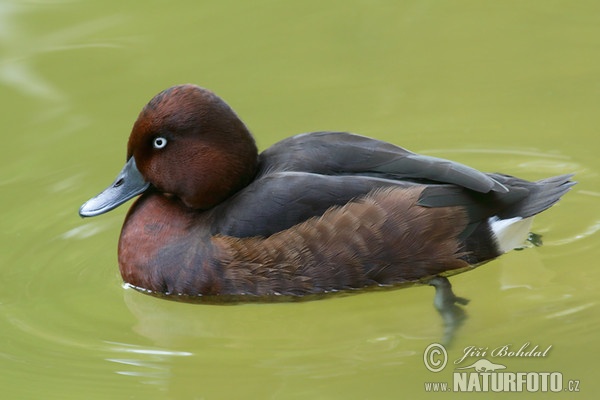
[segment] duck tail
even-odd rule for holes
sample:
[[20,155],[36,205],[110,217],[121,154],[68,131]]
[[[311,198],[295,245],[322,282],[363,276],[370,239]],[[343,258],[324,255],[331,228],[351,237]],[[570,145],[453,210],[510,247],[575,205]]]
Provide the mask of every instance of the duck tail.
[[570,180],[574,174],[569,174],[551,177],[534,182],[530,182],[505,175],[493,174],[493,178],[510,188],[518,190],[526,189],[529,194],[509,207],[502,210],[496,215],[488,219],[488,223],[495,239],[499,252],[504,253],[520,246],[529,233],[532,223],[533,216],[544,211],[556,203],[576,182]]
[[571,180],[574,174],[568,174],[551,177],[534,182],[530,182],[509,176],[498,174],[491,174],[493,178],[506,186],[511,188],[520,187],[526,189],[529,193],[526,197],[498,213],[498,218],[503,219],[517,217],[526,218],[531,217],[546,210],[559,201],[562,196],[572,188],[577,182]]

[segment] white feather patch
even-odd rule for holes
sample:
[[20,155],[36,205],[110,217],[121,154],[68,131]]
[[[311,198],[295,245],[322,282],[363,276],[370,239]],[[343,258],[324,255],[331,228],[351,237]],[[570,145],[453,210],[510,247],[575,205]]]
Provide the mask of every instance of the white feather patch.
[[524,219],[521,217],[515,217],[508,219],[499,219],[496,215],[488,219],[488,220],[500,252],[504,253],[521,246],[528,236],[532,223],[533,217],[529,217]]

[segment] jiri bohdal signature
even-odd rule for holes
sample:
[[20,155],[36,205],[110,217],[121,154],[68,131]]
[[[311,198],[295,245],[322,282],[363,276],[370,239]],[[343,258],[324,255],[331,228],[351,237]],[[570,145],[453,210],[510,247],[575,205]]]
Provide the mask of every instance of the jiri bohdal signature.
[[468,346],[464,348],[462,357],[454,361],[454,364],[459,364],[464,361],[468,357],[508,357],[506,358],[515,357],[546,357],[553,345],[551,345],[542,350],[538,344],[529,349],[531,342],[525,342],[518,350],[514,350],[515,346],[511,344],[507,344],[494,348],[490,352],[489,347]]

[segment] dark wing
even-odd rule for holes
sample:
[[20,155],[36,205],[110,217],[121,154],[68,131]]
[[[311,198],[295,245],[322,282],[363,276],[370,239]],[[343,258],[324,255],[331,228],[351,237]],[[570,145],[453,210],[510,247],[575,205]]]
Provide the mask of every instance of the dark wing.
[[[259,171],[255,180],[225,203],[215,207],[210,212],[213,218],[212,233],[239,237],[258,236],[268,236],[293,226],[315,216],[320,216],[330,207],[343,205],[380,187],[426,185],[426,189],[419,201],[419,205],[430,207],[458,206],[466,210],[469,216],[469,226],[462,236],[468,236],[491,215],[499,215],[504,218],[515,216],[529,216],[541,211],[543,205],[549,206],[563,194],[564,187],[555,189],[553,194],[547,193],[548,182],[543,181],[532,183],[519,179],[496,174],[486,174],[458,163],[437,158],[418,155],[391,144],[352,134],[337,132],[318,132],[291,137],[280,142],[261,153],[259,160]],[[559,178],[549,186],[561,186],[569,181],[568,176]],[[537,200],[533,202],[526,200],[534,193]]]
[[414,183],[390,180],[376,177],[347,175],[335,176],[298,172],[274,172],[256,180],[225,203],[215,207],[210,212],[213,218],[212,234],[221,234],[238,237],[259,236],[268,236],[302,222],[312,217],[321,215],[332,206],[340,206],[355,198],[362,196],[379,187],[416,185]]
[[423,191],[418,204],[427,207],[436,207],[459,206],[464,208],[470,216],[470,222],[479,221],[494,215],[502,219],[517,217],[526,218],[533,216],[547,209],[556,203],[576,182],[571,181],[573,174],[560,175],[533,182],[507,175],[496,174],[489,175],[510,189],[507,193],[494,193],[482,194],[467,190],[461,187],[449,185],[428,185]]
[[282,140],[266,150],[260,156],[260,168],[259,176],[278,171],[295,171],[331,175],[342,175],[346,174],[380,176],[396,180],[404,179],[428,181],[453,184],[483,193],[493,191],[502,193],[509,191],[503,184],[484,173],[462,164],[443,159],[416,154],[395,145],[366,137],[343,132],[315,132],[295,136]]

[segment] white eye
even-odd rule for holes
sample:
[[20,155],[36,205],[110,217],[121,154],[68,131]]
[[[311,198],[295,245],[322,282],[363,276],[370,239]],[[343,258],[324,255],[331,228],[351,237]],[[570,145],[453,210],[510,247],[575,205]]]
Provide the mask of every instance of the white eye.
[[167,140],[163,137],[156,137],[153,142],[153,147],[157,149],[161,149],[165,147],[167,143]]

